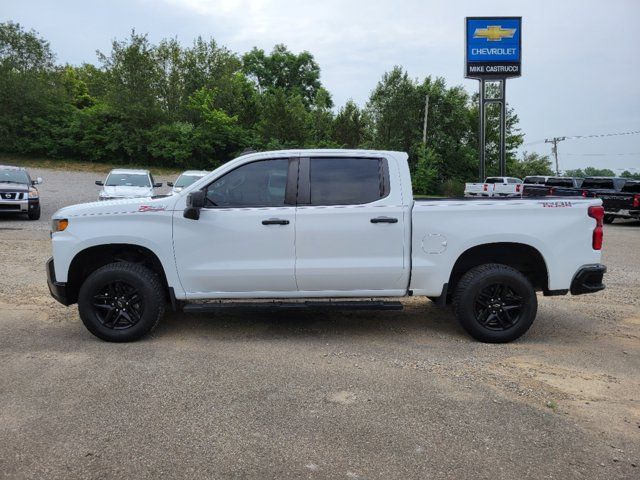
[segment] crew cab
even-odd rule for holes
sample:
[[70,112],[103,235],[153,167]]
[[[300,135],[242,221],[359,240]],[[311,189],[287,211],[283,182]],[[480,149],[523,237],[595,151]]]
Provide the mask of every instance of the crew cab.
[[598,198],[602,199],[605,212],[604,223],[612,223],[616,218],[633,219],[640,219],[640,181],[632,180],[628,180],[621,189],[620,192],[615,192],[599,193]]
[[536,196],[587,196],[587,191],[580,189],[583,179],[578,177],[548,177],[543,184],[524,184],[523,196],[527,197]]
[[11,213],[26,214],[29,220],[38,220],[41,215],[39,192],[35,185],[42,184],[42,178],[39,177],[33,181],[25,168],[12,166],[4,166],[0,165],[0,213]]
[[601,194],[607,194],[619,192],[627,182],[627,178],[613,177],[586,177],[582,183],[580,188],[584,192],[583,196],[598,196]]
[[156,195],[155,188],[162,187],[162,183],[156,183],[148,170],[126,169],[112,169],[108,175],[105,181],[96,181],[95,184],[103,187],[99,194],[98,199],[102,201],[107,200],[123,198],[130,198],[151,197]]
[[484,342],[507,342],[525,334],[536,316],[538,290],[545,295],[580,294],[601,291],[605,266],[600,263],[604,212],[599,199],[434,199],[414,200],[406,152],[354,150],[287,150],[247,154],[228,162],[180,192],[169,197],[104,201],[65,207],[52,216],[53,257],[47,262],[48,283],[52,296],[65,305],[77,303],[81,319],[90,332],[107,341],[132,341],[148,333],[161,319],[167,302],[174,310],[206,312],[227,308],[403,308],[398,297],[425,296],[442,305],[452,303],[458,320],[470,335]]
[[484,183],[466,183],[464,193],[465,196],[474,197],[490,197],[494,196],[503,197],[518,197],[522,195],[522,188],[523,184],[521,179],[510,177],[487,177]]

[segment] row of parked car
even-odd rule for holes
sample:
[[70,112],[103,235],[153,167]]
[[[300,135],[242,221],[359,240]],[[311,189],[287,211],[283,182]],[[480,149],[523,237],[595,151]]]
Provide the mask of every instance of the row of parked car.
[[[154,197],[157,193],[155,189],[163,186],[162,182],[155,182],[154,178],[149,170],[128,169],[113,169],[109,173],[104,181],[99,180],[94,183],[99,186],[103,186],[98,197],[99,201],[126,198]],[[172,193],[180,192],[184,188],[190,185],[207,174],[207,171],[189,170],[182,173],[175,182],[167,182],[167,186],[172,188]]]
[[[0,165],[0,213],[9,213],[26,214],[30,220],[37,220],[41,217],[40,194],[36,186],[42,183],[42,178],[32,179],[27,170],[23,167]],[[104,181],[95,181],[97,185],[102,186],[98,200],[105,200],[127,198],[139,198],[156,196],[156,189],[162,187],[162,183],[156,182],[149,170],[121,169],[112,169]],[[172,188],[171,193],[176,193],[206,175],[208,171],[190,170],[179,175],[175,182],[167,182],[167,186]]]
[[570,196],[595,197],[602,199],[605,210],[604,223],[611,223],[617,218],[640,219],[640,181],[616,177],[589,177],[585,178],[548,176],[528,176],[523,180],[513,177],[489,177],[482,183],[466,183],[465,188],[465,197],[566,197]]

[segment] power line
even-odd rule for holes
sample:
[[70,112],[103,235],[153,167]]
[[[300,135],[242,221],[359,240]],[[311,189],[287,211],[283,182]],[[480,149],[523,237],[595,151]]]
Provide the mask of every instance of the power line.
[[570,139],[595,138],[606,137],[626,135],[631,135],[640,134],[640,130],[638,131],[621,132],[615,133],[600,134],[588,135],[581,135],[566,137]]
[[[607,137],[629,135],[633,135],[640,134],[640,130],[635,131],[619,132],[612,133],[608,133],[587,135],[583,135],[567,136],[563,138],[570,139],[575,139],[596,138]],[[549,143],[544,140],[538,140],[536,141],[528,142],[522,145],[530,145],[544,143]]]
[[637,153],[565,153],[565,155],[576,156],[640,156],[640,152],[635,152]]

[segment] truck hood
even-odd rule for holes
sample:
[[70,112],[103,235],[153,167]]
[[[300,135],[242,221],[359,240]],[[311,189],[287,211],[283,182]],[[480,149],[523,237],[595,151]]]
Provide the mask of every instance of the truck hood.
[[57,211],[52,217],[54,219],[95,215],[111,215],[135,213],[156,212],[162,212],[170,210],[175,198],[171,196],[163,196],[156,198],[126,198],[114,200],[100,201],[73,205],[65,207]]
[[29,186],[25,184],[8,183],[4,182],[0,182],[0,192],[28,192],[29,190]]
[[104,186],[99,196],[112,197],[138,197],[153,196],[153,189],[149,187],[121,186]]

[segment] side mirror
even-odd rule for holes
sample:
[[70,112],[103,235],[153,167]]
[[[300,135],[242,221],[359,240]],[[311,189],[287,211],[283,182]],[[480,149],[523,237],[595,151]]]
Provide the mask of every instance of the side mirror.
[[104,185],[103,181],[97,180],[99,181],[95,181],[95,184],[99,186],[104,186]]
[[205,192],[201,190],[196,191],[192,192],[187,196],[187,206],[184,211],[183,216],[188,219],[197,220],[200,218],[200,210],[204,207],[205,203]]
[[167,186],[170,187],[174,187],[174,183],[172,182],[167,182]]
[[34,179],[32,182],[32,185],[37,185],[42,184],[43,181],[41,177],[37,177],[35,181]]
[[155,183],[153,184],[154,188],[158,188],[162,187],[163,183],[161,182],[157,183]]

